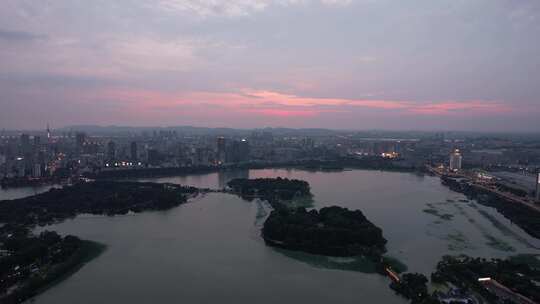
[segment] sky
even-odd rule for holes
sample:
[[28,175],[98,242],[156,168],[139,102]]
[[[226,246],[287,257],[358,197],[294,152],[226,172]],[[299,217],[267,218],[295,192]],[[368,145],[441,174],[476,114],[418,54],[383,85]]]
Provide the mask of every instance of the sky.
[[530,0],[199,0],[3,0],[0,4],[0,129],[43,129],[49,122],[53,128],[84,124],[138,126],[174,126],[185,125],[240,128],[275,127],[352,129],[508,131],[540,131],[540,0]]

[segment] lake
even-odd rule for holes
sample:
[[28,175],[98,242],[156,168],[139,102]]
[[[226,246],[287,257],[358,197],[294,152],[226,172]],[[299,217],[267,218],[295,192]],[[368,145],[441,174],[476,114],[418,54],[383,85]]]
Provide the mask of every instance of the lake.
[[[260,238],[259,230],[271,207],[260,201],[248,202],[229,194],[213,193],[198,197],[189,203],[165,212],[147,212],[140,214],[114,217],[82,216],[47,228],[64,234],[68,233],[106,244],[107,250],[70,277],[37,297],[34,303],[150,303],[173,302],[194,303],[273,303],[277,301],[284,303],[407,303],[388,288],[389,280],[380,275],[347,270],[348,260],[296,254],[267,247]],[[441,185],[438,178],[404,173],[357,170],[337,172],[312,172],[296,170],[266,169],[165,178],[145,179],[144,181],[169,182],[208,188],[221,188],[233,177],[285,177],[307,180],[313,189],[314,208],[335,205],[362,210],[369,219],[383,229],[384,235],[388,240],[388,255],[398,259],[407,265],[410,271],[430,274],[440,257],[446,254],[463,254],[486,257],[505,257],[521,253],[539,253],[540,241],[531,237],[491,208],[485,207],[473,202],[462,202],[464,196]],[[334,269],[337,264],[342,270]]]

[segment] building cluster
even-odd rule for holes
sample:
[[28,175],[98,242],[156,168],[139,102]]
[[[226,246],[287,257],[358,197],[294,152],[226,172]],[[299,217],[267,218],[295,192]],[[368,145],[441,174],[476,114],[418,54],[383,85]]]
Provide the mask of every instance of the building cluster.
[[211,166],[219,166],[255,162],[281,162],[317,159],[334,159],[347,156],[361,157],[371,155],[376,155],[389,158],[397,158],[400,150],[409,145],[391,141],[357,140],[342,137],[285,135],[277,136],[269,131],[253,131],[248,134],[239,135],[231,134],[216,135],[204,134],[181,134],[173,130],[160,130],[123,135],[94,135],[83,132],[51,132],[47,127],[47,131],[0,135],[0,178],[5,179],[29,178],[36,179],[54,176],[70,176],[103,170],[116,170],[129,168]]
[[284,162],[310,160],[334,160],[355,158],[376,157],[390,159],[395,166],[420,168],[427,164],[453,173],[472,168],[480,168],[486,170],[525,171],[531,174],[540,168],[540,144],[538,139],[508,138],[455,134],[402,132],[398,134],[379,132],[362,132],[264,129],[248,130],[223,130],[189,131],[170,128],[135,130],[120,134],[114,133],[51,130],[47,127],[44,131],[28,132],[0,132],[0,179],[37,179],[55,176],[67,177],[78,176],[88,172],[94,173],[105,170],[119,170],[129,168],[160,168],[202,166],[226,166],[231,164]]

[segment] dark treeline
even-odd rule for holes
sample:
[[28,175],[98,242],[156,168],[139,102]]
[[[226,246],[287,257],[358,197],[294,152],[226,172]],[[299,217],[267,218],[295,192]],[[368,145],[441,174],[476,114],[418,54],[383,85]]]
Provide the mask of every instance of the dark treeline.
[[0,181],[0,187],[5,188],[29,187],[39,186],[45,184],[50,184],[59,183],[63,180],[54,177],[34,179],[30,179],[26,177],[21,177],[19,178],[2,178]]
[[447,177],[441,177],[441,182],[452,190],[465,194],[470,199],[476,199],[481,204],[493,207],[498,211],[532,236],[540,239],[540,213],[533,209],[518,203],[512,202],[489,191],[481,189],[463,181]]
[[436,270],[432,275],[432,282],[439,283],[449,282],[463,289],[476,291],[489,301],[493,301],[497,300],[496,296],[487,290],[478,280],[478,278],[489,278],[493,279],[514,291],[536,302],[540,302],[540,287],[536,282],[540,282],[540,269],[533,267],[526,261],[521,261],[517,259],[510,259],[506,260],[494,259],[488,260],[481,258],[473,258],[465,256],[454,257],[446,256],[438,263]]
[[9,223],[15,223],[25,225],[48,224],[83,213],[112,215],[117,214],[124,214],[130,211],[139,212],[146,210],[162,210],[177,206],[187,200],[186,194],[196,193],[198,189],[191,187],[182,187],[177,185],[148,183],[96,181],[98,182],[80,183],[60,189],[52,189],[47,192],[38,195],[25,198],[0,202],[0,222]]
[[319,211],[314,210],[308,211],[304,208],[299,208],[294,210],[286,208],[280,208],[271,212],[263,227],[262,234],[267,244],[293,250],[297,250],[315,254],[334,256],[357,256],[361,255],[370,257],[379,262],[382,254],[386,251],[385,245],[387,241],[382,234],[382,230],[369,221],[359,210],[351,211],[345,208],[335,206],[323,208]]
[[70,235],[63,237],[54,232],[45,231],[36,236],[31,234],[28,228],[17,226],[5,225],[0,230],[0,249],[4,252],[0,260],[0,302],[5,304],[20,303],[36,294],[38,290],[52,283],[79,266],[93,255],[98,254],[103,248],[98,244],[82,240]]
[[309,196],[311,195],[309,183],[305,181],[278,177],[278,178],[239,179],[234,179],[227,184],[231,189],[239,195],[245,198],[258,197],[264,200],[267,200],[273,204],[278,201],[290,200],[296,197]]
[[198,193],[198,189],[169,184],[125,182],[97,181],[98,182],[80,183],[60,189],[53,189],[41,194],[25,198],[0,202],[0,240],[0,303],[21,303],[55,281],[71,273],[103,249],[102,245],[70,236],[61,237],[55,232],[44,232],[36,236],[31,234],[30,229],[36,226],[54,223],[84,213],[109,215],[124,214],[130,211],[137,212],[148,210],[165,210],[186,202],[189,196]]
[[517,188],[506,185],[505,184],[497,183],[496,186],[500,191],[507,192],[511,193],[515,195],[523,198],[527,196],[528,194],[528,192],[522,189]]
[[414,304],[436,304],[440,303],[434,295],[430,295],[427,287],[428,279],[425,275],[417,273],[406,273],[401,276],[400,282],[392,282],[390,286],[396,293],[404,297],[409,300]]

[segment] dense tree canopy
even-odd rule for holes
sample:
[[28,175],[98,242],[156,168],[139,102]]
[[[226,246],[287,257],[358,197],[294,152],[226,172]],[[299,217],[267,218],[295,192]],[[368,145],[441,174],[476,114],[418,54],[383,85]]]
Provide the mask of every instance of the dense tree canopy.
[[333,256],[351,256],[362,255],[378,257],[385,252],[386,241],[382,235],[382,230],[369,221],[359,210],[351,211],[345,208],[335,206],[323,208],[319,211],[314,210],[308,211],[304,208],[300,208],[293,210],[285,208],[280,208],[271,212],[263,227],[263,236],[268,244],[311,253]]
[[195,193],[197,188],[182,187],[177,185],[129,182],[116,182],[98,181],[100,182],[81,183],[60,189],[52,189],[47,192],[38,195],[25,198],[0,202],[0,222],[12,222],[20,224],[28,224],[49,223],[71,217],[83,213],[112,215],[117,214],[124,214],[130,211],[139,212],[145,210],[162,210],[176,206],[186,201],[186,193]]
[[276,200],[290,200],[296,197],[311,195],[309,183],[305,181],[278,177],[276,178],[241,179],[235,179],[229,182],[228,185],[232,190],[244,197],[257,196],[268,201],[272,202]]

